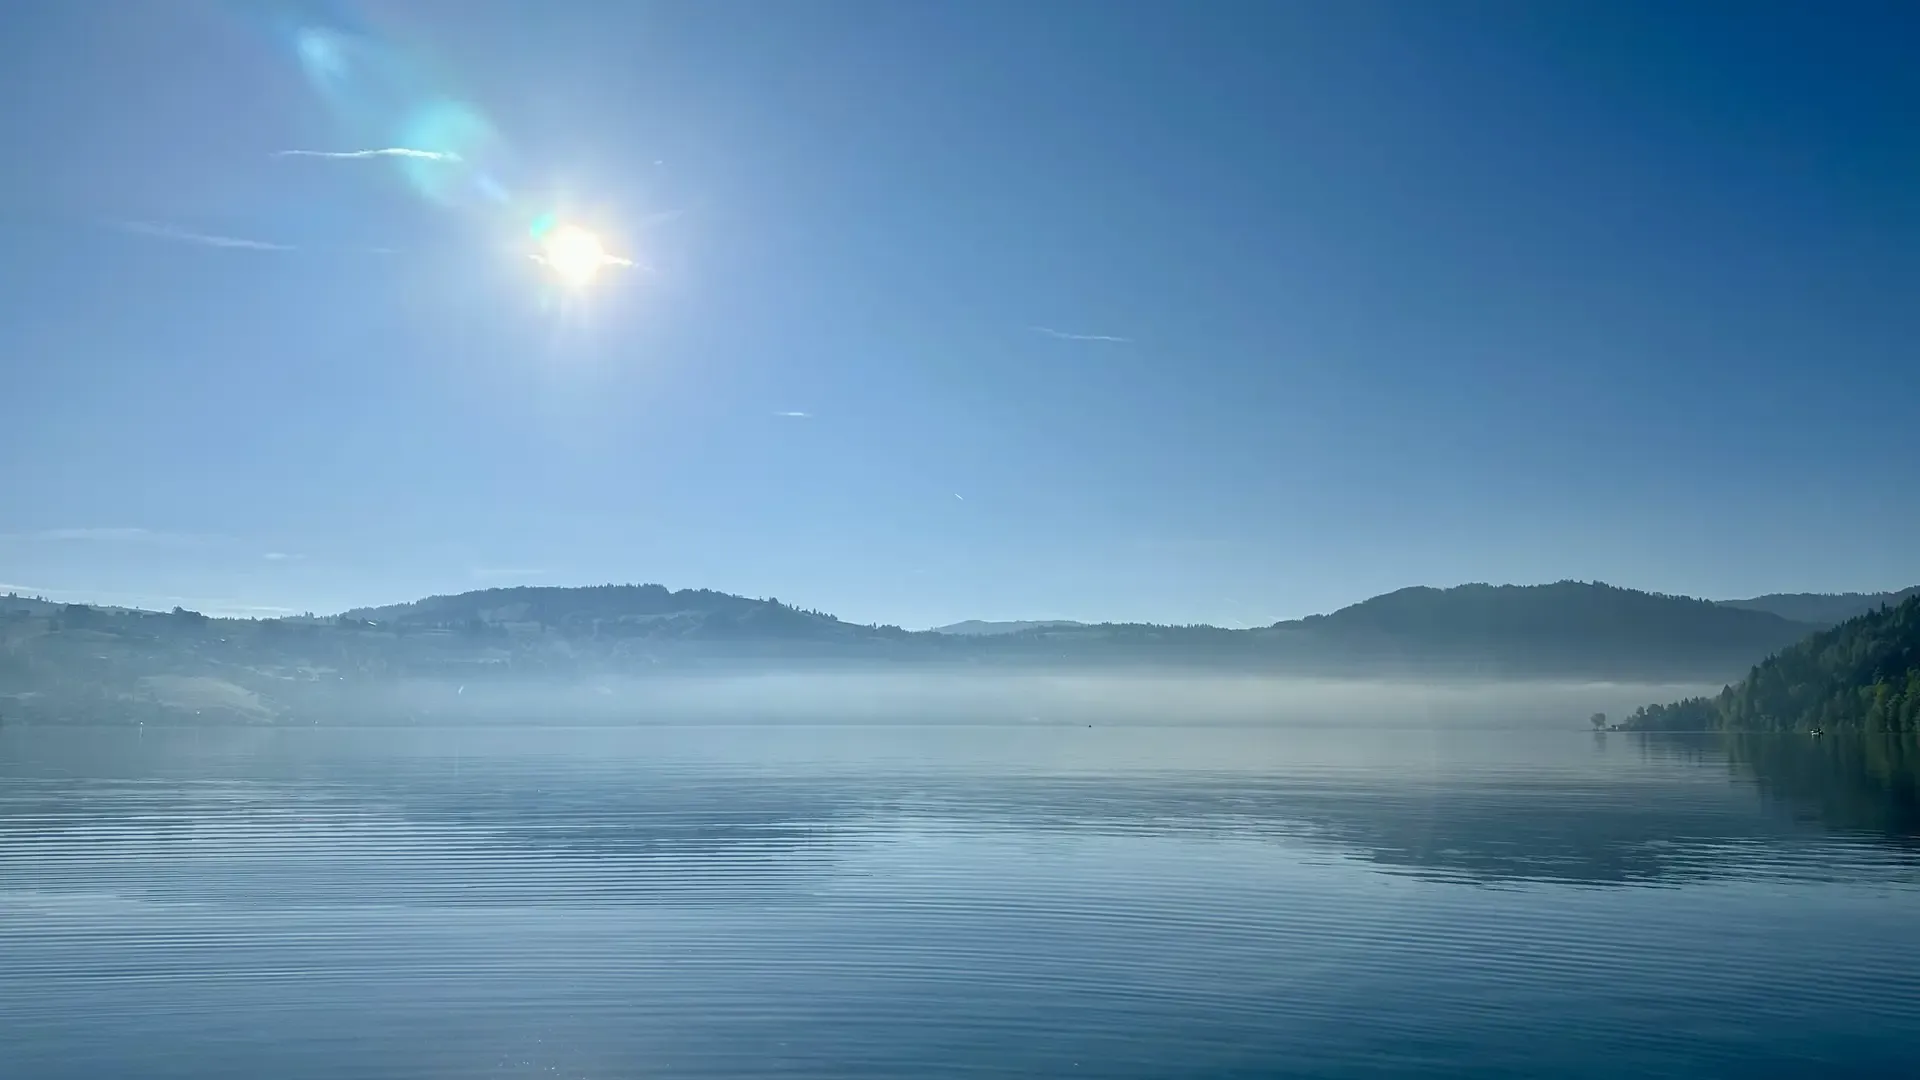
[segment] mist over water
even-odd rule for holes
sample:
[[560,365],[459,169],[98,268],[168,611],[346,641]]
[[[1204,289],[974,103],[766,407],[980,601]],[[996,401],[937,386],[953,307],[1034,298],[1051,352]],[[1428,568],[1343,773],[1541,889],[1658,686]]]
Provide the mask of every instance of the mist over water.
[[1363,680],[1165,670],[1137,672],[890,670],[869,668],[834,671],[750,670],[640,677],[612,676],[569,682],[491,679],[410,681],[349,688],[339,710],[339,722],[649,723],[1084,724],[1129,725],[1229,724],[1258,726],[1584,728],[1595,710],[1621,719],[1636,706],[1720,690],[1707,684],[1458,679]]
[[[1607,693],[1642,701],[1647,687],[1519,686],[1434,688],[1160,677],[1005,679],[978,686],[951,724],[912,711],[958,687],[904,678],[769,676],[655,682],[661,720],[567,724],[568,708],[550,701],[539,723],[362,726],[0,729],[0,1008],[7,1074],[45,1080],[87,1077],[852,1076],[1360,1076],[1893,1075],[1920,1034],[1920,874],[1910,749],[1794,739],[1653,738],[1576,730]],[[1093,725],[980,718],[1046,698],[1049,710],[1086,709]],[[1184,693],[1205,698],[1200,710],[1153,722],[1151,709]]]

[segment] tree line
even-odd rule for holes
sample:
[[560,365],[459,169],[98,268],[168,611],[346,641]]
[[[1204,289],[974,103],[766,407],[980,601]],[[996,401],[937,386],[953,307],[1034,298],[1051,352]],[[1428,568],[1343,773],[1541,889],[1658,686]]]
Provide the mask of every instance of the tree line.
[[1644,730],[1676,730],[1920,732],[1920,594],[1814,634],[1756,665],[1745,679],[1716,695],[1642,707],[1627,720],[1626,727]]

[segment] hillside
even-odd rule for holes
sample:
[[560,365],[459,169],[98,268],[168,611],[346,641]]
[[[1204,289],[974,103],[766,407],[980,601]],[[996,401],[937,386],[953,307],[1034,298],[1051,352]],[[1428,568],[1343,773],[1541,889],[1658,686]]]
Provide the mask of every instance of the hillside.
[[1625,726],[1641,730],[1673,730],[1802,731],[1814,728],[1833,731],[1900,732],[1920,731],[1920,594],[1819,632],[1755,666],[1745,679],[1714,697],[1644,707],[1631,716]]
[[751,643],[815,643],[861,657],[870,645],[889,641],[924,659],[964,656],[1010,663],[1251,665],[1269,669],[1360,671],[1448,669],[1512,675],[1567,673],[1728,678],[1814,628],[1767,613],[1593,583],[1567,582],[1533,586],[1487,585],[1403,589],[1327,614],[1251,630],[1141,624],[1086,624],[1074,622],[969,623],[922,633],[847,623],[825,614],[708,590],[670,590],[658,585],[489,589],[346,613],[391,632],[441,631],[476,637],[510,631],[520,639],[543,637],[588,646],[626,639],[696,642],[735,647]]
[[897,664],[1105,670],[1163,667],[1357,677],[1575,678],[1724,680],[1803,636],[1810,628],[1767,613],[1595,584],[1564,582],[1550,585],[1405,589],[1324,615],[1247,630],[1202,626],[1052,623],[995,633],[952,634],[856,624],[772,600],[650,585],[489,589],[315,618],[256,620],[211,618],[191,611],[145,612],[23,600],[0,601],[0,712],[46,719],[217,716],[253,722],[332,714],[360,688],[435,681],[456,684],[566,682],[691,670],[759,670],[796,666]]
[[1920,594],[1920,586],[1914,586],[1897,592],[1824,594],[1816,593],[1791,593],[1769,594],[1748,599],[1719,601],[1722,606],[1769,612],[1788,619],[1823,626],[1832,626],[1861,615],[1873,612],[1884,606],[1897,606],[1908,598]]
[[1643,592],[1595,582],[1566,581],[1532,586],[1470,584],[1446,589],[1414,587],[1379,596],[1325,615],[1275,625],[1274,629],[1311,636],[1321,652],[1370,654],[1436,660],[1477,661],[1508,670],[1576,670],[1683,673],[1734,672],[1804,636],[1811,627],[1768,613],[1729,607],[1698,599]]
[[612,674],[643,674],[729,665],[868,663],[940,657],[941,636],[853,624],[779,603],[702,590],[670,591],[657,585],[598,588],[490,590],[326,617],[265,620],[214,618],[180,608],[165,614],[0,597],[0,717],[53,721],[73,719],[170,721],[190,717],[259,722],[365,712],[363,688],[413,682],[476,683],[585,680]]
[[440,629],[473,631],[514,627],[569,638],[658,638],[717,641],[762,640],[853,641],[906,638],[908,633],[897,628],[850,624],[821,612],[793,608],[775,599],[753,599],[706,589],[671,590],[657,584],[578,587],[511,587],[435,596],[408,603],[349,611],[343,617],[400,629]]

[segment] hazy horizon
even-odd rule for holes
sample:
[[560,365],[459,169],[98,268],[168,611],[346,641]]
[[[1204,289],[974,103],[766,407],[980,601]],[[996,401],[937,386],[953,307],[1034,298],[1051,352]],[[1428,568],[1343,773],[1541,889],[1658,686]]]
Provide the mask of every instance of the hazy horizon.
[[310,706],[294,721],[257,711],[251,693],[210,678],[149,679],[151,693],[176,707],[166,726],[457,728],[467,726],[554,727],[642,726],[919,727],[1230,727],[1400,731],[1543,730],[1588,731],[1595,711],[1620,721],[1640,705],[1719,691],[1721,683],[1703,680],[1449,674],[1386,670],[1362,675],[1213,671],[1150,664],[1118,670],[1062,665],[1049,668],[985,665],[964,668],[856,663],[818,668],[757,661],[708,670],[554,676],[402,676],[341,687],[319,711]]
[[[55,603],[73,603],[163,612],[178,606],[217,618],[268,619],[306,615],[329,617],[353,611],[410,603],[433,596],[488,589],[537,588],[594,588],[606,585],[660,584],[671,590],[713,588],[707,585],[652,582],[576,583],[526,582],[485,585],[448,594],[429,594],[380,600],[340,609],[260,607],[213,599],[165,595],[119,594],[43,589],[0,580],[0,592]],[[1161,625],[1204,625],[1227,629],[1253,629],[1332,612],[1374,597],[1358,597],[1326,610],[1294,613],[1261,622],[1233,621],[1183,624],[1164,619],[1106,620],[1059,615],[1035,616],[972,616],[929,625],[914,625],[886,619],[859,622],[901,627],[913,631],[934,631],[969,623],[996,624],[1019,623],[1076,623],[1088,625],[1124,621]],[[1912,583],[1871,590],[1770,590],[1749,596],[1708,597],[1685,593],[1670,594],[1727,603],[1774,595],[1867,596],[1898,592],[1913,587]],[[1444,585],[1414,582],[1400,588],[1428,587],[1444,589],[1467,585],[1544,585],[1572,579],[1534,582],[1457,582]],[[819,610],[848,622],[857,622],[830,608],[784,598],[784,602],[806,609]],[[1606,582],[1622,588],[1639,588],[1630,584]]]

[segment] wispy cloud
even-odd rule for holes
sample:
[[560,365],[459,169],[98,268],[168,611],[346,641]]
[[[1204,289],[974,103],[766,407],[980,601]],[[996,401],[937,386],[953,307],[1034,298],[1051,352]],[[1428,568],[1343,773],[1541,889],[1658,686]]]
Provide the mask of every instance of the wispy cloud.
[[118,223],[119,227],[129,232],[154,238],[218,248],[269,251],[293,251],[292,246],[266,241],[200,232],[172,224],[136,221]]
[[1103,334],[1071,333],[1044,326],[1035,326],[1030,328],[1035,332],[1058,340],[1083,342],[1120,343],[1131,343],[1132,339],[1125,337]]
[[398,158],[455,163],[463,161],[459,154],[405,147],[388,147],[345,151],[327,151],[296,149],[277,151],[275,157],[296,157],[344,160],[375,158]]
[[180,546],[202,545],[215,541],[219,538],[204,535],[156,530],[140,527],[64,527],[25,532],[0,534],[0,539],[58,543],[123,543]]
[[274,551],[263,553],[262,558],[267,561],[277,562],[296,561],[306,558],[303,554]]
[[152,539],[156,534],[148,529],[136,527],[89,527],[85,528],[61,528],[42,530],[34,533],[26,534],[29,538],[48,541],[143,541]]
[[954,493],[954,497],[956,500],[965,501],[963,496],[958,493]]
[[777,411],[773,415],[777,417],[799,419],[811,419],[813,415],[809,412],[794,410],[788,410],[786,411]]

